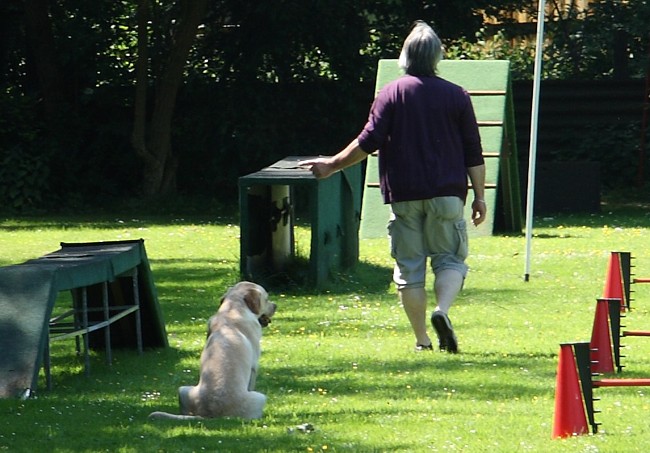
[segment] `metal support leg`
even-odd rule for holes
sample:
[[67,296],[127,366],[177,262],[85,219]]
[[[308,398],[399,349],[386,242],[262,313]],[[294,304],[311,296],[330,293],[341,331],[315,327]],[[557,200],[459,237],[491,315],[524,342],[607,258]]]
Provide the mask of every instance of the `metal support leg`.
[[140,302],[139,297],[138,274],[138,269],[136,266],[133,270],[132,283],[133,281],[133,291],[134,303],[137,307],[137,310],[135,310],[135,319],[136,337],[138,353],[142,355],[143,351],[142,332],[141,323]]
[[49,392],[52,388],[51,369],[50,342],[49,330],[48,328],[48,333],[45,344],[43,355],[43,367],[45,375],[46,381],[46,386]]
[[[73,319],[73,324],[74,330],[79,330],[81,327],[80,314],[83,310],[79,305],[82,291],[79,288],[71,290],[73,301],[73,308],[74,312]],[[81,347],[80,340],[79,336],[75,336],[75,349],[77,356],[81,356]]]
[[86,376],[89,376],[90,370],[89,345],[89,334],[87,331],[89,323],[88,318],[87,289],[84,286],[81,291],[82,295],[82,328],[86,331],[83,333],[84,355],[84,362],[85,372]]
[[106,363],[110,366],[112,362],[111,333],[110,322],[109,323],[110,314],[108,296],[108,286],[107,282],[103,282],[102,287],[102,300],[104,316],[104,320],[107,324],[104,330],[105,345],[106,355]]

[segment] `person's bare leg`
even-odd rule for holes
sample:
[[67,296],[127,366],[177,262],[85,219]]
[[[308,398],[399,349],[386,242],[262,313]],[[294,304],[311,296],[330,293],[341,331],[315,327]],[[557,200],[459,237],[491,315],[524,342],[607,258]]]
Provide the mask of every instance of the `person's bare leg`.
[[431,344],[430,338],[427,333],[427,318],[426,314],[427,306],[427,296],[425,288],[407,288],[398,290],[399,297],[414,332],[416,339],[417,345],[427,346]]
[[461,272],[453,269],[445,269],[438,272],[435,277],[434,288],[437,306],[436,306],[435,311],[441,311],[446,314],[448,314],[448,312],[460,291],[463,285],[464,278]]
[[461,272],[451,269],[446,269],[437,273],[435,279],[434,288],[437,304],[432,316],[431,321],[439,340],[439,349],[452,353],[458,352],[458,344],[457,339],[450,321],[447,315],[455,299],[462,287],[464,278]]

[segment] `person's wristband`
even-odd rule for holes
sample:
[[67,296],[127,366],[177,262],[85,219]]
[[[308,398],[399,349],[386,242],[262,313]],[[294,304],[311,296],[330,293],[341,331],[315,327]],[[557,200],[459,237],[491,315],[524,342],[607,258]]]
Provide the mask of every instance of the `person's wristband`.
[[485,204],[486,204],[486,201],[483,199],[475,199],[474,202],[479,202]]

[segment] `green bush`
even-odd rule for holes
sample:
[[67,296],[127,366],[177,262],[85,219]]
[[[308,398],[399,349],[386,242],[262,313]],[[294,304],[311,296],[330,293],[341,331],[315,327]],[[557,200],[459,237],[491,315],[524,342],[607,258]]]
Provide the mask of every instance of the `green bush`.
[[43,199],[44,194],[49,190],[49,158],[41,141],[41,125],[34,115],[34,102],[31,98],[23,96],[15,96],[9,91],[0,96],[0,110],[4,113],[0,118],[0,206],[15,210],[24,210],[38,205]]
[[474,41],[463,38],[457,40],[445,46],[445,57],[449,59],[474,60],[490,59],[497,60],[510,60],[513,80],[531,80],[534,70],[535,42],[527,39],[517,41],[509,39],[503,30],[499,30],[493,36],[488,36],[487,30],[483,28],[477,32]]
[[44,194],[48,189],[49,170],[47,165],[48,159],[42,155],[36,155],[24,152],[21,146],[17,145],[0,153],[0,204],[16,210],[23,210],[37,205],[43,200]]

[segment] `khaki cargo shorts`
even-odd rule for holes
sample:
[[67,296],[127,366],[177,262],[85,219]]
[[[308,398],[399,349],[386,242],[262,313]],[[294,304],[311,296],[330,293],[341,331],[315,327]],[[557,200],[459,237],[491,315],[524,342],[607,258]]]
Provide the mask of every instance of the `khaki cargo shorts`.
[[391,203],[391,217],[388,223],[388,233],[390,238],[391,254],[395,261],[393,278],[399,289],[424,287],[426,283],[426,272],[427,258],[430,258],[431,267],[434,274],[442,270],[449,269],[458,270],[465,278],[468,268],[465,263],[468,253],[468,243],[466,222],[464,218],[464,203],[459,197],[437,197],[431,199]]

